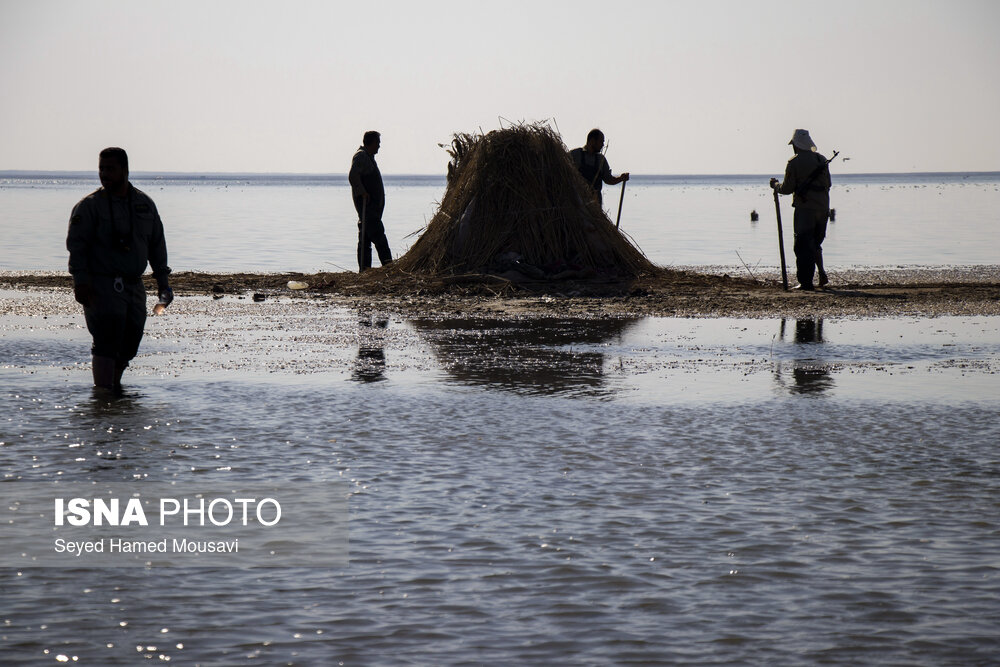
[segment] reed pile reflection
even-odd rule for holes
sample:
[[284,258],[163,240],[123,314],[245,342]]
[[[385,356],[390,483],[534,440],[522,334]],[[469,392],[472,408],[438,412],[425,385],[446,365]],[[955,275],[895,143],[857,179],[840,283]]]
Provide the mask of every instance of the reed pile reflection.
[[[639,319],[607,319],[593,320],[544,318],[528,320],[436,319],[414,319],[410,323],[430,344],[439,362],[451,378],[463,384],[483,386],[534,395],[576,395],[605,396],[615,392],[606,383],[607,354],[593,350],[593,346],[618,341]],[[580,345],[587,349],[573,349]]]

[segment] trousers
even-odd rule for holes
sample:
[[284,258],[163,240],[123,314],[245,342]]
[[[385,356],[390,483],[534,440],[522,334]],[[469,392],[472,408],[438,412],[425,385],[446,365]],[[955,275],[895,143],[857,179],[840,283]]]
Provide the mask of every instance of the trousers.
[[[384,266],[393,260],[381,218],[383,207],[370,205],[365,207],[361,198],[354,198],[354,204],[359,216],[358,259],[359,271],[364,271],[372,266],[372,252],[371,247],[374,243],[381,264]],[[363,212],[366,218],[364,225],[360,222]]]
[[828,215],[827,210],[796,207],[794,211],[794,252],[796,260],[796,273],[799,284],[807,287],[812,286],[816,268],[817,258],[822,251],[821,246],[826,234]]
[[146,317],[146,291],[141,279],[122,282],[121,291],[117,291],[114,286],[115,281],[113,277],[105,276],[94,276],[92,283],[94,294],[94,300],[91,307],[84,307],[85,319],[93,340],[92,351],[93,356],[113,358],[119,367],[125,367],[136,355],[143,336]]

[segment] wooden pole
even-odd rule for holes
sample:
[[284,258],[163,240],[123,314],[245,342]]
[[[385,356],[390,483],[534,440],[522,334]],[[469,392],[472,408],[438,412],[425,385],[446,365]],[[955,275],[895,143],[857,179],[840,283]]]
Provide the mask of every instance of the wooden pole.
[[366,213],[368,198],[364,196],[363,201],[361,217],[360,234],[358,249],[359,273],[365,269],[364,262],[364,258],[367,253],[369,245],[367,242],[366,233]]
[[783,242],[783,233],[780,209],[779,194],[777,188],[772,186],[776,210],[777,222],[778,240],[783,289],[788,291],[788,282],[784,247]]
[[626,183],[628,181],[622,181],[622,186],[617,217],[616,220],[616,229],[619,229],[621,215]]

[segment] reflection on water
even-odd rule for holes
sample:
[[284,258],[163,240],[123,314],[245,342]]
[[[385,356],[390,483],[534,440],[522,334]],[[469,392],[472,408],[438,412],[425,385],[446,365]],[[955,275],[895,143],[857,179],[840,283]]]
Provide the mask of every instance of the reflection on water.
[[[791,394],[822,394],[835,386],[830,367],[822,358],[824,320],[820,318],[800,318],[795,321],[794,342],[797,347],[792,361],[778,361],[775,365],[775,379],[779,386],[786,387]],[[784,342],[786,338],[787,319],[781,318],[779,328],[778,340]],[[792,381],[789,385],[786,376],[790,373]]]
[[385,354],[385,333],[390,320],[385,316],[359,310],[358,315],[359,332],[358,337],[358,354],[353,367],[352,378],[360,382],[375,382],[385,380],[386,359]]
[[[177,316],[167,352],[146,346],[123,397],[112,401],[90,390],[90,373],[32,332],[0,329],[0,351],[26,349],[0,367],[0,479],[9,484],[46,480],[311,483],[339,477],[349,483],[351,563],[347,569],[214,570],[0,570],[2,664],[135,664],[136,659],[184,664],[835,664],[994,664],[1000,648],[997,632],[1000,471],[997,464],[1000,331],[997,318],[850,321],[702,319],[397,322],[366,311],[294,310],[268,302],[257,307],[274,327],[259,335],[260,319],[218,328],[211,314]],[[78,329],[49,339],[79,341]]]
[[[157,400],[151,400],[147,392],[127,389],[119,396],[104,390],[85,386],[77,387],[51,386],[31,400],[32,410],[18,409],[7,422],[7,437],[26,445],[31,453],[32,466],[17,467],[17,473],[7,479],[30,479],[38,475],[49,478],[82,477],[98,481],[121,481],[146,478],[150,469],[159,466],[164,454],[160,438],[163,427],[179,419]],[[7,396],[15,404],[26,396]]]
[[414,319],[411,324],[431,345],[435,355],[450,377],[463,384],[491,387],[526,394],[549,395],[555,394],[601,396],[612,392],[606,385],[607,354],[593,348],[620,340],[637,319],[607,319],[595,320],[546,318],[542,319],[508,321],[469,319]]

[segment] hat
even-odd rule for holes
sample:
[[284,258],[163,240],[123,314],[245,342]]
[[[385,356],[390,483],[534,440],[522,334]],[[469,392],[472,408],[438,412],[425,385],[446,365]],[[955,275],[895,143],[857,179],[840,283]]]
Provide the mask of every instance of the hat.
[[802,129],[796,129],[791,140],[788,143],[802,150],[816,151],[817,149],[816,145],[810,137],[808,130]]

